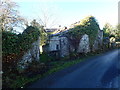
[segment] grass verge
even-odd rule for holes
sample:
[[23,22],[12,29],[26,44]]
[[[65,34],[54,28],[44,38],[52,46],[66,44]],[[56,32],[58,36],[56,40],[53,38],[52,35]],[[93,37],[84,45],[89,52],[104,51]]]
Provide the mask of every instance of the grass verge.
[[77,58],[79,59],[69,60],[65,60],[57,61],[51,62],[53,61],[50,62],[52,66],[53,67],[48,70],[43,74],[38,74],[33,77],[21,76],[23,75],[19,76],[16,76],[16,80],[12,81],[12,84],[11,82],[9,86],[11,87],[9,88],[25,88],[29,85],[36,81],[45,77],[55,72],[57,72],[61,70],[76,64],[86,60],[87,59],[93,57],[91,56],[96,56],[101,54],[103,52],[99,52],[97,53],[90,53],[82,57]]

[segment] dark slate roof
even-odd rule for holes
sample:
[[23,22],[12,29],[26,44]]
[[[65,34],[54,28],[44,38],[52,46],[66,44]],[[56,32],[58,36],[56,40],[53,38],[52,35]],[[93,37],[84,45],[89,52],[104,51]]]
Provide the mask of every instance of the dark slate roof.
[[46,28],[45,31],[48,32],[52,32],[58,30],[57,28]]

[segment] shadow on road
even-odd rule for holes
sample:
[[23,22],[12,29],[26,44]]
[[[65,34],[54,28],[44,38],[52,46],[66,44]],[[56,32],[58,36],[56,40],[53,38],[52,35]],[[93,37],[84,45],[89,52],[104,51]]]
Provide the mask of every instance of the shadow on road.
[[110,86],[110,84],[114,78],[118,77],[120,74],[120,69],[116,68],[115,64],[114,66],[113,64],[106,72],[103,76],[101,80],[102,85],[106,87],[107,85],[108,87],[108,83]]

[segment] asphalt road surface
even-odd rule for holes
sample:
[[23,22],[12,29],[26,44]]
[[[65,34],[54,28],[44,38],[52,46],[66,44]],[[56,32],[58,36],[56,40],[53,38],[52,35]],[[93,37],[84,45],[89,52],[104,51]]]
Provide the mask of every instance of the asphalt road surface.
[[52,74],[47,77],[46,77],[41,80],[39,80],[28,87],[29,88],[120,88],[120,54],[120,49],[118,50],[116,50],[105,53],[99,56],[96,56],[89,59],[85,61],[72,66],[58,72]]

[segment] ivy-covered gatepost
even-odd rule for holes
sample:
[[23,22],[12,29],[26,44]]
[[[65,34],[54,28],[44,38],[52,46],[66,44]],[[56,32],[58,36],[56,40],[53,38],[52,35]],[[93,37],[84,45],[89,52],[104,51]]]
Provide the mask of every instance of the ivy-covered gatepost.
[[98,30],[98,33],[95,40],[93,44],[92,51],[96,51],[97,50],[102,49],[103,41],[103,30]]
[[23,33],[22,32],[22,36],[21,39],[22,37],[22,42],[20,43],[23,43],[21,47],[22,49],[26,50],[26,51],[19,61],[18,66],[18,71],[21,72],[25,70],[23,69],[26,69],[32,61],[39,61],[40,59],[39,55],[40,57],[40,51],[39,47],[40,43],[40,34],[38,29],[34,27],[30,26],[26,29],[25,29]]

